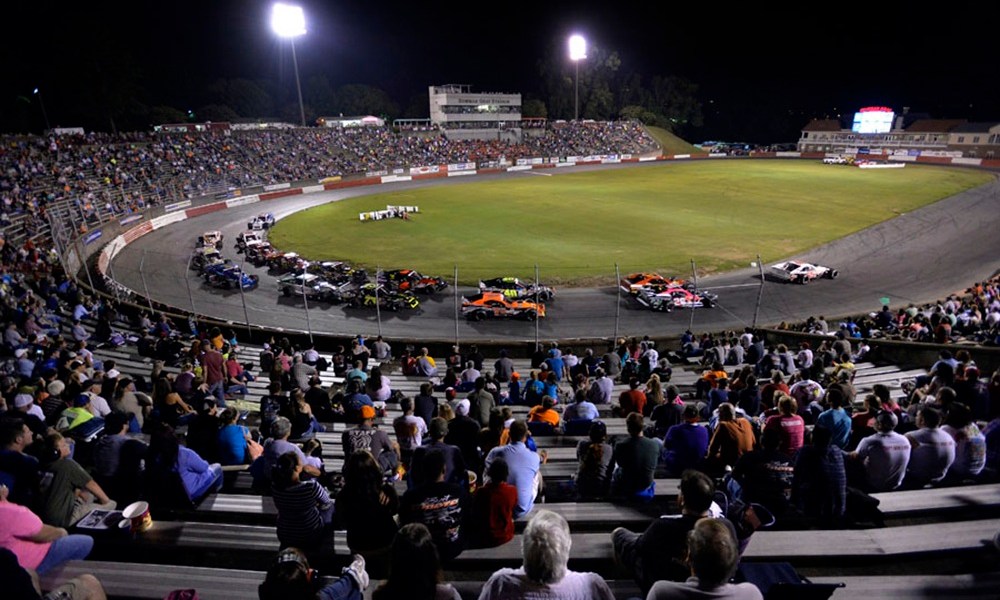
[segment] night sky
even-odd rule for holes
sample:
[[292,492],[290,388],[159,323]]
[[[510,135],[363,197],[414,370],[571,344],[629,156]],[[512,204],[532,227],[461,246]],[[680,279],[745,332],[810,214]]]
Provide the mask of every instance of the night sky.
[[[645,75],[678,75],[698,84],[705,124],[689,136],[694,141],[721,139],[763,142],[795,142],[798,129],[813,117],[846,116],[863,106],[884,105],[941,118],[964,118],[975,121],[1000,120],[1000,65],[995,27],[1000,13],[996,3],[937,2],[925,11],[910,3],[903,9],[872,3],[747,3],[595,2],[483,3],[302,0],[309,33],[296,44],[302,78],[324,74],[333,86],[357,82],[382,88],[401,105],[433,84],[466,83],[478,91],[520,92],[537,98],[538,62],[555,51],[564,54],[567,35],[580,32],[593,45],[619,53],[623,67]],[[66,125],[59,117],[79,97],[85,97],[101,84],[75,76],[78,63],[101,64],[111,80],[120,68],[136,75],[142,87],[117,96],[133,95],[146,104],[164,104],[186,110],[202,100],[205,86],[219,78],[271,79],[295,89],[287,43],[272,35],[268,23],[271,3],[246,0],[186,0],[155,2],[99,3],[16,2],[11,8],[0,41],[3,62],[2,101],[20,97],[26,107],[36,86],[42,88],[51,121]],[[786,123],[782,139],[776,139],[776,122]]]

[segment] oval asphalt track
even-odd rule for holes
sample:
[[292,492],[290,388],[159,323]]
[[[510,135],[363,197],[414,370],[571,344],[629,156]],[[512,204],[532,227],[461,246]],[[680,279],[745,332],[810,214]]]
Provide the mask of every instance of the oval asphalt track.
[[[1000,271],[1000,183],[994,182],[900,216],[794,257],[839,269],[837,281],[822,280],[803,286],[766,281],[762,289],[758,327],[802,320],[811,315],[840,316],[878,310],[881,298],[889,297],[892,308],[939,299]],[[219,229],[225,234],[224,256],[241,261],[232,244],[253,215],[261,211],[272,211],[278,219],[316,205],[384,191],[439,185],[462,185],[471,179],[455,178],[302,195],[232,208],[191,219],[154,231],[126,247],[112,263],[112,277],[141,294],[145,286],[138,269],[141,262],[150,297],[187,311],[199,314],[243,324],[247,321],[239,292],[210,288],[186,265],[197,237],[202,231]],[[760,287],[756,267],[698,279],[700,287],[718,293],[718,308],[655,314],[623,296],[619,303],[613,283],[613,268],[610,264],[607,288],[558,289],[556,299],[547,306],[548,316],[537,324],[539,340],[608,338],[615,334],[616,311],[619,335],[678,335],[692,325],[695,332],[740,329],[751,324]],[[376,311],[310,303],[307,319],[301,298],[283,298],[276,292],[275,277],[248,264],[246,271],[260,275],[260,287],[244,294],[250,322],[255,325],[336,335],[377,334]],[[423,300],[419,310],[396,313],[381,311],[381,333],[389,338],[452,342],[456,336],[454,289],[448,291]],[[497,340],[535,340],[535,324],[518,321],[467,322],[459,317],[457,335],[462,342]],[[644,164],[548,171],[553,176],[595,168],[644,168]],[[502,177],[532,177],[530,172],[477,176],[471,182]],[[752,230],[744,238],[746,257],[756,256]],[[628,264],[621,264],[622,273],[629,272]],[[472,288],[462,288],[460,294],[472,293]],[[433,273],[450,279],[450,273]]]

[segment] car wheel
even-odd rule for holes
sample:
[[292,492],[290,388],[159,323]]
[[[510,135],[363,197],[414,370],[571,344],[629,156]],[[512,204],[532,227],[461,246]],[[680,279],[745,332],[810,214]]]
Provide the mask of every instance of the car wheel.
[[835,269],[831,269],[831,270],[827,272],[826,276],[830,279],[836,279],[839,274],[839,272]]
[[289,287],[286,287],[282,288],[281,292],[283,296],[288,297],[291,295],[291,291]]
[[705,308],[712,308],[714,307],[714,303],[712,299],[706,297],[702,299],[702,303]]
[[485,319],[485,315],[483,311],[477,311],[470,313],[470,319],[474,321],[482,321]]
[[535,312],[536,311],[529,311],[525,313],[525,320],[531,322],[535,320],[537,316]]

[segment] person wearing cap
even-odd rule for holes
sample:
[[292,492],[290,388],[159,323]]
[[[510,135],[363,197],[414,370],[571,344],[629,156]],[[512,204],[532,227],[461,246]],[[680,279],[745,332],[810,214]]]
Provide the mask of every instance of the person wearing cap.
[[426,475],[424,468],[424,461],[428,453],[435,451],[441,452],[445,459],[445,481],[460,485],[468,485],[468,479],[467,468],[462,451],[457,447],[444,441],[449,432],[448,422],[443,417],[435,417],[429,425],[428,430],[430,441],[414,450],[410,469],[407,474],[409,488],[419,487],[437,475]]
[[86,393],[81,393],[74,399],[73,406],[69,407],[62,411],[55,429],[63,432],[75,429],[97,418],[90,409],[91,401],[91,396]]
[[348,380],[345,396],[342,402],[345,418],[349,422],[356,423],[363,419],[361,412],[364,407],[368,407],[374,409],[374,405],[370,396],[364,392],[364,384],[361,380],[357,379],[348,378]]
[[102,381],[93,379],[84,382],[82,386],[82,393],[87,394],[90,398],[89,410],[97,417],[103,418],[111,412],[111,408],[107,400],[101,395]]
[[875,418],[875,433],[862,439],[855,450],[848,455],[852,460],[852,466],[848,466],[848,475],[852,486],[873,492],[885,492],[894,490],[902,483],[910,459],[911,445],[909,439],[894,431],[899,419],[891,412],[882,410]]
[[28,393],[21,392],[14,396],[14,409],[27,415],[31,415],[43,421],[44,421],[45,417],[41,407],[34,402],[34,397]]
[[501,396],[501,404],[520,404],[522,401],[522,392],[523,388],[520,379],[520,375],[517,371],[513,371],[510,376],[510,379],[507,387],[506,396]]
[[34,372],[36,365],[30,354],[30,348],[26,347],[22,347],[15,350],[14,354],[16,359],[16,368],[18,375],[26,379],[31,378]]
[[363,405],[360,409],[361,422],[354,427],[343,432],[342,437],[342,447],[345,458],[357,451],[362,450],[370,452],[376,459],[384,472],[388,474],[395,474],[400,462],[400,447],[392,441],[386,432],[376,428],[373,425],[376,414],[374,407],[370,405]]

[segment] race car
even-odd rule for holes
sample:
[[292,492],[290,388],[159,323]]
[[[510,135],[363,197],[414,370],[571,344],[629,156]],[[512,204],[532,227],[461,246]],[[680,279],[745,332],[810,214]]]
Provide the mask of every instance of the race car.
[[491,279],[481,280],[478,285],[481,292],[496,292],[501,294],[509,300],[529,299],[538,302],[550,301],[554,298],[555,289],[548,286],[522,281],[515,277],[499,277]]
[[531,301],[523,300],[512,300],[505,297],[503,293],[497,292],[484,292],[471,296],[464,297],[461,310],[463,315],[470,320],[478,321],[495,318],[520,318],[530,321],[545,317],[545,306]]
[[279,252],[273,254],[268,258],[267,263],[268,268],[273,271],[278,273],[285,272],[300,271],[306,268],[309,263],[298,254],[294,252],[289,252],[283,253]]
[[350,301],[351,305],[357,307],[376,307],[394,312],[404,309],[415,309],[419,307],[420,300],[410,292],[396,292],[388,290],[383,285],[372,283],[367,283],[359,287],[359,291]]
[[224,289],[239,288],[236,286],[241,286],[245,290],[250,290],[256,288],[259,282],[259,276],[243,272],[239,265],[228,263],[220,263],[212,265],[205,269],[204,274],[205,282],[210,285]]
[[304,295],[307,299],[327,301],[333,301],[335,286],[316,275],[308,273],[298,273],[279,278],[277,284],[278,291],[285,297],[300,296]]
[[383,271],[378,281],[383,284],[388,288],[394,290],[429,294],[446,289],[448,284],[443,278],[423,276],[417,271],[410,269],[402,269],[398,270]]
[[255,230],[267,229],[274,225],[275,219],[273,213],[267,212],[261,212],[248,223],[248,229]]
[[825,164],[848,164],[847,160],[844,156],[838,155],[824,157],[822,162]]
[[217,230],[207,231],[198,237],[196,247],[215,247],[221,250],[223,246],[223,234]]
[[220,251],[213,245],[208,247],[202,247],[195,250],[190,261],[190,268],[197,271],[202,272],[210,265],[222,263],[224,260]]
[[240,233],[237,237],[235,248],[236,247],[238,253],[246,251],[248,247],[258,246],[265,242],[264,237],[257,231],[250,230]]
[[805,284],[812,280],[822,278],[833,279],[838,276],[838,271],[832,268],[808,263],[793,261],[787,261],[775,264],[769,267],[768,274],[781,281]]
[[688,285],[683,279],[664,277],[656,273],[632,273],[622,278],[619,283],[620,290],[631,295],[635,295],[645,288],[662,288],[674,286],[680,287]]
[[248,246],[245,251],[246,259],[257,267],[261,267],[268,264],[270,260],[276,256],[279,252],[268,242],[264,241],[259,244]]
[[668,286],[660,288],[647,288],[640,290],[636,296],[637,301],[651,310],[669,312],[675,308],[682,309],[703,307],[708,308],[714,307],[717,295],[706,292],[693,291],[680,286]]

